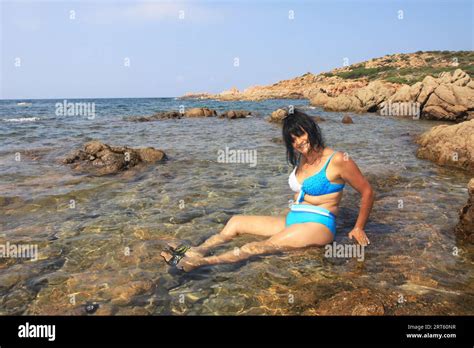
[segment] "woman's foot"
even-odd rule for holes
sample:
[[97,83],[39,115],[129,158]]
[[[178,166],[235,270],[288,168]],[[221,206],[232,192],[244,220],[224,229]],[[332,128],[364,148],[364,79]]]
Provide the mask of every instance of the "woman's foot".
[[[194,256],[195,257],[187,256],[183,256],[177,263],[175,266],[179,269],[184,270],[182,271],[188,272],[194,269],[195,268],[200,266],[199,259],[203,258],[202,257],[198,257]],[[172,260],[175,255],[168,251],[163,251],[160,255],[164,258],[167,263],[168,263]],[[187,254],[190,252],[188,251],[185,253]]]
[[[198,250],[200,249],[196,247],[190,247],[190,248],[186,250],[185,254],[190,257],[204,257],[204,254]],[[180,244],[176,242],[171,242],[166,245],[174,250],[180,246]]]

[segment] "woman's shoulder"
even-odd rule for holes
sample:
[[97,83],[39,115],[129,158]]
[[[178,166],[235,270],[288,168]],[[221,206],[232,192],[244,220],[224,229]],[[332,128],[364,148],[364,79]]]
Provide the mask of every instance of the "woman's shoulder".
[[334,179],[330,179],[335,183],[340,184],[344,183],[344,181],[340,181],[343,174],[346,170],[345,166],[349,158],[347,153],[345,152],[334,150],[330,157],[332,157],[329,164],[330,164],[331,169],[330,170],[332,174],[330,175],[334,175]]
[[340,151],[336,150],[331,150],[333,151],[330,156],[331,156],[331,162],[337,166],[338,166],[344,163],[348,158],[349,157],[347,153],[345,152]]

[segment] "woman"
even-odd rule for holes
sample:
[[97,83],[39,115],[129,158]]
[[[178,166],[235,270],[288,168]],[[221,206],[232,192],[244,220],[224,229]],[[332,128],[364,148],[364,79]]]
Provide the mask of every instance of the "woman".
[[[290,187],[295,193],[296,204],[292,204],[289,212],[286,216],[251,216],[237,215],[232,217],[220,233],[211,237],[199,246],[195,247],[170,245],[169,250],[161,253],[167,263],[188,271],[200,266],[236,262],[247,259],[253,256],[312,246],[323,246],[333,241],[336,233],[336,225],[335,221],[344,186],[348,184],[361,194],[361,202],[359,214],[354,227],[349,233],[349,239],[355,238],[358,243],[365,246],[370,243],[364,231],[365,226],[374,201],[374,191],[353,160],[346,155],[325,146],[320,128],[312,118],[299,110],[295,111],[284,119],[283,128],[283,136],[286,147],[288,160],[294,168],[289,178]],[[269,237],[265,240],[246,244],[240,248],[214,256],[205,256],[211,248],[226,242],[241,234],[251,234]]]

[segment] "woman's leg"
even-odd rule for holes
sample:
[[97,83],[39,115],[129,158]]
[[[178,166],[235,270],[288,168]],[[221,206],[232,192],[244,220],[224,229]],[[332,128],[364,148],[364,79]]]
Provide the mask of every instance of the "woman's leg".
[[[219,233],[210,237],[199,246],[191,248],[185,253],[190,256],[203,256],[212,248],[228,241],[241,234],[249,234],[265,236],[272,236],[282,231],[285,227],[285,216],[262,216],[240,215],[234,215],[227,223],[223,230]],[[171,243],[170,246],[174,246]]]
[[[185,257],[177,264],[186,271],[188,271],[200,266],[227,263],[232,263],[244,260],[254,256],[272,253],[311,246],[323,246],[333,241],[334,237],[327,227],[323,224],[308,222],[309,223],[297,224],[292,225],[264,241],[249,243],[238,249],[215,256],[203,257]],[[168,256],[162,255],[166,258]]]

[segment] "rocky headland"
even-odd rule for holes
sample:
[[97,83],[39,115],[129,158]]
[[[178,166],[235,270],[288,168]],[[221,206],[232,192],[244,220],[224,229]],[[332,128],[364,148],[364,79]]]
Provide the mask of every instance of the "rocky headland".
[[[415,116],[422,119],[446,120],[460,122],[474,117],[474,83],[470,76],[474,71],[474,51],[430,51],[407,54],[394,54],[351,65],[315,75],[309,72],[296,78],[280,81],[268,86],[252,86],[240,92],[236,87],[218,94],[202,93],[188,93],[181,98],[229,100],[244,100],[255,101],[267,99],[309,99],[312,106],[318,106],[330,111],[375,112],[382,113],[387,112],[390,116]],[[388,108],[394,103],[416,103],[418,114],[413,115],[413,106],[407,110]]]

